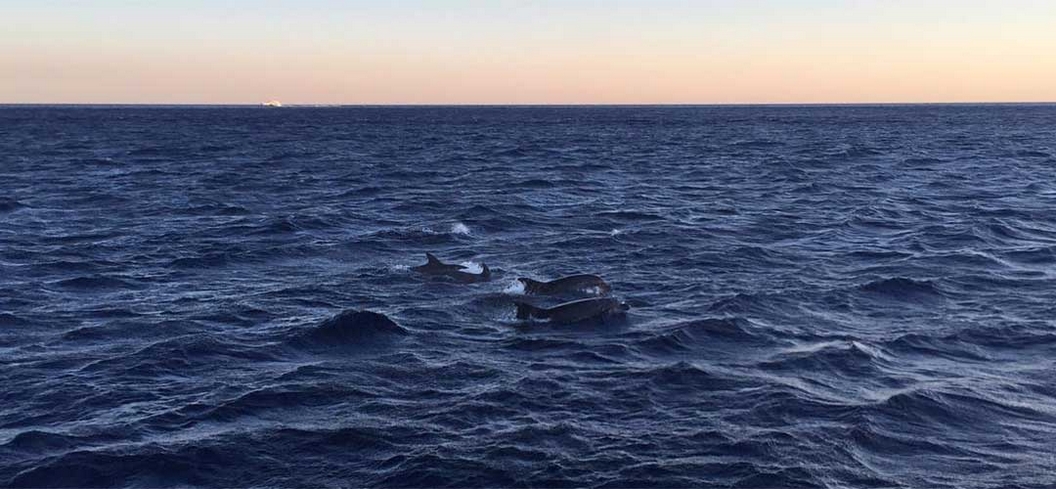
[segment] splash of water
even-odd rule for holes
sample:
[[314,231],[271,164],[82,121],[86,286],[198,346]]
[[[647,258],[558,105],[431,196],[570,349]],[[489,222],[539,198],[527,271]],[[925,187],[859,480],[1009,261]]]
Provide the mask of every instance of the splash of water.
[[455,222],[451,227],[451,233],[455,234],[464,235],[470,235],[470,229],[464,224],[460,222]]
[[473,261],[464,261],[459,264],[465,267],[464,272],[478,274],[483,272],[483,268],[481,264]]
[[504,288],[503,292],[507,294],[525,294],[525,288],[524,283],[519,280],[514,280]]

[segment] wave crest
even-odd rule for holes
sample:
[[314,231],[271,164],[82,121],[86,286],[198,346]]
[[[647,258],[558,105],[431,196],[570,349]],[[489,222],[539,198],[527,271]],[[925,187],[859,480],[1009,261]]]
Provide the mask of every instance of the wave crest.
[[396,336],[404,336],[410,334],[407,330],[383,314],[364,310],[347,310],[325,320],[317,326],[304,334],[303,338],[317,343],[330,344],[341,344],[356,343],[380,338]]

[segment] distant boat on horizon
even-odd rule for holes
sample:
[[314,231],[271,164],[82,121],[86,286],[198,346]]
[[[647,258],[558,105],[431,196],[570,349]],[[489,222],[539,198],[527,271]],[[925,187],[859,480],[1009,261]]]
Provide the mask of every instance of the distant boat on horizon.
[[268,107],[282,107],[282,103],[280,101],[276,100],[270,100],[261,104],[263,105],[261,106]]

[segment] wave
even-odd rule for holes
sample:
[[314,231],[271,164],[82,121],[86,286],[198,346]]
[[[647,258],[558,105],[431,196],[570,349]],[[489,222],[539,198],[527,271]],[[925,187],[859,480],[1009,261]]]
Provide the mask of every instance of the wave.
[[768,316],[799,308],[801,304],[815,299],[798,288],[786,290],[767,292],[740,292],[730,296],[722,296],[706,307],[707,315],[723,315],[733,317],[749,317],[760,314]]
[[1035,403],[1025,403],[1015,404],[988,396],[980,395],[968,389],[945,390],[938,388],[919,387],[907,389],[862,407],[867,417],[874,422],[890,426],[902,423],[918,423],[925,422],[934,429],[946,426],[957,426],[959,430],[969,433],[992,430],[1002,425],[1009,426],[1022,422],[1033,423],[1050,417],[1046,411],[1040,410]]
[[[295,223],[291,218],[274,218],[262,225],[246,226],[250,228],[248,235],[283,235],[295,233],[305,229],[299,223]],[[226,231],[232,232],[236,230],[230,228]]]
[[171,260],[168,265],[170,268],[183,269],[208,269],[226,266],[229,262],[234,261],[234,254],[223,252],[213,252],[191,257],[182,257]]
[[584,344],[578,341],[548,338],[529,337],[525,338],[514,338],[503,342],[505,348],[513,350],[528,351],[546,351],[576,349],[581,351],[590,349]]
[[230,399],[199,401],[188,404],[176,409],[144,419],[141,423],[153,431],[181,431],[201,423],[229,423],[242,418],[260,416],[270,410],[287,410],[299,408],[308,408],[361,401],[378,397],[378,395],[348,386],[330,383],[309,383],[265,387],[242,393]]
[[993,324],[983,324],[970,326],[944,336],[945,339],[958,341],[985,348],[1011,349],[1016,350],[1038,348],[1042,349],[1056,346],[1056,333],[1049,324],[1044,321],[1035,321],[1018,324],[1004,320]]
[[[488,206],[480,205],[476,205],[457,213],[453,216],[460,223],[470,223],[475,229],[482,229],[486,231],[506,231],[512,223],[520,223],[523,225],[528,223],[524,216],[518,214],[515,209],[507,207],[505,211],[500,211]],[[451,232],[455,232],[454,227]]]
[[847,256],[857,261],[870,262],[886,262],[906,259],[912,257],[913,253],[891,250],[856,250],[847,253]]
[[362,186],[347,190],[337,195],[338,199],[358,198],[365,197],[375,197],[385,192],[389,188],[385,187],[372,185],[360,185]]
[[1053,153],[1043,151],[1033,150],[1019,150],[1012,153],[1011,155],[1015,157],[1024,158],[1033,158],[1052,159],[1056,159]]
[[[210,446],[184,445],[171,450],[160,447],[147,448],[134,452],[115,450],[102,451],[90,450],[71,451],[29,466],[7,481],[6,485],[13,487],[102,487],[125,486],[140,483],[155,487],[183,485],[199,485],[209,480],[224,480],[233,486],[244,480],[252,480],[252,474],[236,468],[246,463],[246,456],[240,455],[241,451],[228,446],[226,450]],[[225,464],[232,464],[226,471],[222,469]]]
[[148,322],[142,319],[137,320],[124,319],[111,321],[101,325],[86,325],[77,327],[62,334],[61,339],[65,341],[111,341],[153,339],[159,339],[176,336],[187,335],[205,332],[209,329],[202,324],[192,320],[167,320],[155,322]]
[[678,390],[687,389],[709,391],[728,390],[743,387],[744,383],[725,376],[718,375],[692,363],[684,361],[680,361],[675,363],[638,371],[632,371],[627,374],[628,378],[645,379],[645,385],[652,389],[661,390]]
[[909,301],[935,299],[942,298],[946,293],[931,280],[921,280],[902,277],[894,277],[871,281],[858,286],[858,290],[879,296],[901,300]]
[[670,325],[645,332],[635,332],[624,335],[631,340],[630,344],[637,350],[651,354],[669,354],[694,351],[704,348],[717,341],[724,342],[758,342],[764,339],[753,331],[751,324],[743,318],[708,318]]
[[113,277],[97,275],[91,276],[83,276],[60,280],[53,283],[56,287],[65,289],[86,292],[100,290],[129,289],[139,288],[139,286],[131,282]]
[[556,186],[551,180],[537,179],[529,179],[517,182],[509,185],[514,188],[543,189],[553,188]]
[[7,442],[0,445],[0,449],[16,451],[24,453],[36,453],[53,452],[72,448],[80,443],[77,437],[73,437],[53,432],[38,430],[28,430],[19,433],[12,438]]
[[318,253],[319,249],[311,244],[303,243],[284,244],[281,240],[252,243],[248,240],[241,240],[237,244],[221,245],[205,247],[193,255],[189,256],[182,256],[169,260],[166,267],[179,270],[192,270],[213,269],[225,267],[233,267],[241,265],[265,263],[271,261],[308,256]]
[[918,156],[916,157],[911,157],[905,158],[902,162],[904,165],[912,167],[927,167],[944,163],[948,160],[945,159],[927,156]]
[[766,149],[783,146],[787,144],[786,142],[778,140],[760,139],[755,140],[749,140],[735,141],[729,144],[730,146],[738,148],[761,149]]
[[24,319],[17,315],[10,313],[6,312],[2,312],[0,315],[0,326],[8,327],[25,326],[31,324],[30,322]]
[[1050,265],[1056,263],[1056,246],[1043,246],[1002,252],[1001,257],[1014,263],[1029,265]]
[[107,157],[88,157],[86,158],[78,158],[71,161],[73,163],[82,165],[106,167],[125,166],[123,161]]
[[654,213],[635,211],[618,210],[616,211],[603,211],[594,215],[599,218],[605,218],[621,222],[644,222],[665,221],[667,218],[661,215]]
[[984,362],[992,359],[985,350],[967,343],[960,341],[957,335],[939,336],[917,333],[906,333],[884,343],[886,348],[901,355],[920,355],[933,358],[944,358],[957,361],[977,361]]
[[851,429],[849,435],[856,448],[870,454],[878,454],[887,457],[912,456],[926,453],[930,456],[940,455],[946,457],[955,457],[962,460],[971,458],[972,453],[954,444],[950,444],[913,434],[909,434],[886,428],[875,423],[863,422]]
[[885,377],[884,367],[891,359],[878,349],[856,341],[830,341],[812,345],[801,345],[791,350],[777,354],[771,359],[760,364],[761,368],[772,371],[793,373],[820,372],[839,372],[842,376],[870,379]]
[[225,364],[232,362],[258,362],[279,361],[279,356],[267,346],[224,337],[211,333],[196,333],[162,339],[148,344],[133,352],[118,356],[111,356],[90,362],[81,368],[81,372],[107,373],[111,375],[122,375],[131,378],[155,378],[161,376],[178,375],[221,362]]
[[359,239],[363,241],[372,241],[377,240],[388,241],[392,241],[414,245],[443,245],[455,243],[462,234],[456,233],[449,230],[447,232],[437,231],[429,227],[409,227],[394,229],[385,229],[372,232]]
[[26,207],[26,205],[19,201],[11,198],[0,197],[0,213],[12,212],[19,209]]
[[193,216],[245,216],[254,214],[251,210],[243,206],[217,202],[204,204],[195,205],[188,207],[178,208],[176,211],[181,214]]
[[196,148],[197,151],[205,153],[226,152],[238,149],[238,146],[231,144],[212,144],[206,143]]
[[129,156],[139,157],[148,156],[167,156],[172,152],[167,148],[156,146],[145,146],[131,149],[125,153]]
[[35,262],[28,266],[37,271],[58,274],[67,274],[74,272],[87,274],[91,272],[96,272],[121,269],[122,264],[106,260],[95,258],[84,257],[77,259],[66,259],[42,261]]
[[325,320],[318,325],[301,334],[301,338],[313,344],[330,346],[356,344],[375,340],[410,335],[409,331],[390,319],[385,315],[369,311],[347,310]]

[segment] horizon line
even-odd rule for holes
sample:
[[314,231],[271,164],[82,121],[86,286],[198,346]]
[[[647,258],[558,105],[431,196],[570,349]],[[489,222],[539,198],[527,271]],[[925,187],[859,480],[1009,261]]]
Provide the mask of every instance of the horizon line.
[[878,102],[710,102],[664,103],[549,103],[545,102],[537,103],[345,103],[284,103],[279,107],[267,107],[264,102],[256,103],[237,102],[233,103],[157,102],[0,102],[0,107],[45,107],[49,106],[88,107],[229,107],[295,108],[384,107],[619,107],[740,107],[763,106],[904,106],[917,105],[924,106],[947,105],[1055,105],[1056,100],[1050,101],[962,101],[910,102],[888,101]]

